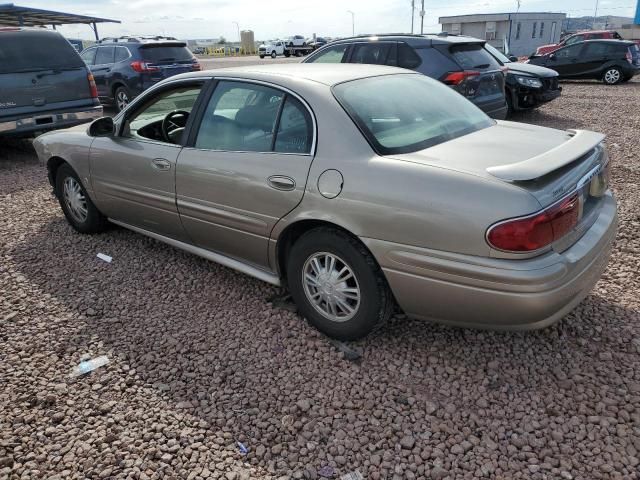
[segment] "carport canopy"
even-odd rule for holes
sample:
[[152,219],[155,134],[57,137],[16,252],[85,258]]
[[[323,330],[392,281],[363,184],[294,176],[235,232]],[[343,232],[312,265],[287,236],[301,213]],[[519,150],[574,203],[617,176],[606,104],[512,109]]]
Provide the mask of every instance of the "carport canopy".
[[9,3],[7,4],[0,4],[0,27],[5,26],[13,27],[44,26],[51,25],[55,29],[56,25],[75,24],[86,24],[90,26],[94,33],[96,41],[99,40],[97,25],[99,23],[122,23],[118,20],[115,20],[89,16],[59,12],[20,6]]

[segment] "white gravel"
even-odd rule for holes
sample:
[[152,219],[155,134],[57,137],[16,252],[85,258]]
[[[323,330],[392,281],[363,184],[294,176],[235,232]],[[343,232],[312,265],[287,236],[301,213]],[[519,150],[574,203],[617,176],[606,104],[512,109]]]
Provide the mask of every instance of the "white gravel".
[[[592,294],[559,324],[534,333],[499,333],[447,328],[397,317],[373,337],[353,345],[363,356],[354,362],[288,309],[273,308],[266,300],[277,292],[266,284],[120,228],[95,237],[72,233],[52,195],[44,172],[27,146],[14,142],[0,148],[0,470],[0,479],[104,478],[267,479],[336,477],[358,470],[367,479],[640,479],[640,155],[640,81],[612,88],[595,83],[565,83],[563,97],[538,111],[519,116],[521,121],[563,128],[588,128],[606,132],[613,165],[613,184],[619,199],[620,233],[610,266]],[[112,362],[88,375],[70,379],[70,372],[81,360],[106,354]],[[111,264],[96,258],[98,252],[114,257]],[[242,455],[237,441],[250,450]]]

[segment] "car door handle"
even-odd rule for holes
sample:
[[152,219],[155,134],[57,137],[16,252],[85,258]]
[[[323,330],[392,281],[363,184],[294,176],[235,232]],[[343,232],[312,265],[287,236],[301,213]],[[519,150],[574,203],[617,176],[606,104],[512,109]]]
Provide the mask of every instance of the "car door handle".
[[290,191],[295,189],[295,182],[293,178],[287,176],[277,175],[273,175],[268,178],[268,182],[271,187],[278,190],[286,191]]
[[152,166],[157,169],[162,171],[166,171],[171,169],[171,164],[168,160],[160,158],[156,158],[151,161]]

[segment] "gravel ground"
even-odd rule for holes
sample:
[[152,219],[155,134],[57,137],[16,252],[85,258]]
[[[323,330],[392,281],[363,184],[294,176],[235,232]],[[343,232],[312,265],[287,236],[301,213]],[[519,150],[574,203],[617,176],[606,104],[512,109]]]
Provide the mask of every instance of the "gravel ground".
[[[119,228],[97,236],[79,236],[67,225],[38,164],[26,144],[15,143],[0,150],[0,460],[0,478],[151,478],[224,479],[335,478],[357,469],[366,479],[470,479],[639,479],[640,437],[640,194],[640,112],[640,81],[609,88],[597,83],[568,83],[560,99],[517,120],[561,128],[588,128],[607,132],[621,222],[617,244],[608,270],[591,295],[558,325],[533,333],[500,333],[448,328],[398,317],[376,335],[351,345],[363,354],[354,362],[291,311],[268,303],[276,289],[246,276]],[[81,359],[106,354],[112,363],[75,380],[68,376]],[[110,265],[95,258],[100,251],[114,257]],[[243,455],[237,441],[249,450]]]

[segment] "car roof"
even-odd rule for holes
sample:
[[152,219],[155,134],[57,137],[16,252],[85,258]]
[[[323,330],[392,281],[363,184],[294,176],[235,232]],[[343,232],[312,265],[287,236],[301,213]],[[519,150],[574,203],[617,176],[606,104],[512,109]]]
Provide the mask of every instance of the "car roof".
[[355,36],[342,38],[331,42],[332,44],[336,44],[345,42],[364,41],[370,40],[373,41],[380,39],[390,40],[411,39],[422,39],[431,40],[431,42],[435,44],[464,43],[486,43],[486,41],[481,39],[464,35],[450,34],[446,32],[423,34],[393,33],[359,35]]
[[591,40],[585,40],[583,43],[589,44],[594,43],[601,43],[619,45],[621,44],[630,45],[634,44],[634,42],[629,40],[613,39],[593,39]]
[[293,82],[301,80],[319,83],[330,86],[344,82],[369,77],[396,74],[417,74],[412,71],[395,67],[366,64],[308,64],[297,63],[293,64],[283,64],[261,65],[225,68],[188,73],[180,75],[180,79],[206,77],[235,77],[244,79],[280,82],[284,79]]

